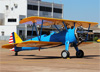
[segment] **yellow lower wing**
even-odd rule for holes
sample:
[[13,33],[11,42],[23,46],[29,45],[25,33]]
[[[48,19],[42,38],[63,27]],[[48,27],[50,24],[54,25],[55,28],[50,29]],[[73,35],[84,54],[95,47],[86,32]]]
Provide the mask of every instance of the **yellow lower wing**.
[[52,45],[58,45],[63,43],[59,42],[50,42],[38,41],[26,41],[28,42],[23,42],[16,45],[18,47],[40,47]]
[[11,49],[17,45],[19,43],[14,43],[12,44],[7,44],[2,46],[2,48]]
[[16,46],[17,47],[40,47],[52,45],[58,45],[63,43],[59,42],[49,42],[37,41],[28,41],[26,42],[19,43],[7,44],[2,46],[2,48],[11,49]]

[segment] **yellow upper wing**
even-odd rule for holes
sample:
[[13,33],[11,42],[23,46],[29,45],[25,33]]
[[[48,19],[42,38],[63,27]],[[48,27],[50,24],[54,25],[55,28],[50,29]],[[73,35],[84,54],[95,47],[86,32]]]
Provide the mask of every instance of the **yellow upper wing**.
[[19,43],[7,44],[2,46],[2,48],[11,49],[16,46],[17,47],[42,47],[52,45],[58,45],[63,43],[59,42],[49,42],[37,41],[28,41],[26,42]]
[[44,20],[48,21],[43,23],[44,26],[52,25],[56,24],[54,25],[62,25],[63,26],[62,22],[64,21],[67,26],[73,26],[74,24],[75,23],[76,23],[76,27],[80,26],[87,27],[85,28],[89,27],[89,24],[91,24],[91,26],[97,25],[99,23],[95,22],[91,22],[83,21],[69,20],[61,19],[53,18],[41,17],[34,16],[26,18],[25,18],[19,22],[22,23],[20,24],[25,23],[30,21],[34,22],[33,23],[38,21],[40,20]]

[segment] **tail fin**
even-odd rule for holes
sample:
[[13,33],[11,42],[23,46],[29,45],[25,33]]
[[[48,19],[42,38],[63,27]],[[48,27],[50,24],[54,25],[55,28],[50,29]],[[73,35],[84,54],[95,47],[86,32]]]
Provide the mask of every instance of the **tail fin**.
[[[9,40],[9,44],[15,43],[19,43],[23,41],[22,40],[14,31],[13,34],[12,32]],[[9,49],[12,51],[14,51],[14,48],[11,48],[13,49]]]
[[13,37],[14,43],[18,43],[22,42],[22,40],[15,32],[11,33],[13,34]]
[[9,39],[9,44],[10,44],[14,43],[13,38],[12,32],[11,35]]

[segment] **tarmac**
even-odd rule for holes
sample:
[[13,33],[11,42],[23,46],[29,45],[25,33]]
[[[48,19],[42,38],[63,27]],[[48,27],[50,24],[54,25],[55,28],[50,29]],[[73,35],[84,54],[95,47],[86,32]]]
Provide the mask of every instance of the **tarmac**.
[[[53,47],[39,51],[37,50],[27,51],[23,51],[19,52],[19,56],[14,56],[14,52],[11,51],[6,49],[3,49],[0,47],[0,72],[100,72],[100,43],[94,43],[90,44],[87,44],[81,45],[80,44],[79,49],[82,49],[84,51],[85,55],[83,58],[76,58],[76,52],[74,48],[69,48],[70,56],[70,58],[69,59],[65,59],[61,58],[61,53],[65,46]],[[7,41],[0,41],[0,46],[9,42]]]

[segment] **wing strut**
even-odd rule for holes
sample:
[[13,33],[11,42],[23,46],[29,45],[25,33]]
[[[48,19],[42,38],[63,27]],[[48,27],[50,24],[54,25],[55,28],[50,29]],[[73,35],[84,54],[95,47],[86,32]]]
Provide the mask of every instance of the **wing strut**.
[[54,25],[59,32],[61,32],[55,24]]
[[34,25],[35,27],[36,33],[38,37],[39,42],[40,40],[39,36],[36,25]]
[[74,21],[74,26],[75,28],[75,24],[76,24]]
[[[43,19],[42,22],[41,27],[40,36],[40,40],[38,41],[41,41],[41,38],[43,26]],[[41,48],[42,47],[39,47],[39,52]]]
[[63,22],[64,27],[65,25],[66,30],[68,30],[66,25],[65,24],[64,20]]
[[40,42],[41,40],[42,31],[43,25],[43,19],[42,21],[41,27],[40,36]]
[[35,24],[34,22],[32,28],[31,41],[32,39],[33,34],[34,26],[38,37],[38,40],[41,41],[42,30],[43,26],[43,19],[42,21],[40,34],[40,38]]
[[35,23],[33,23],[32,30],[31,39],[32,41],[33,32]]
[[[86,42],[88,38],[88,32],[85,40]],[[88,31],[89,32],[91,24],[89,24]]]

